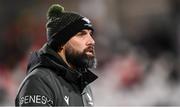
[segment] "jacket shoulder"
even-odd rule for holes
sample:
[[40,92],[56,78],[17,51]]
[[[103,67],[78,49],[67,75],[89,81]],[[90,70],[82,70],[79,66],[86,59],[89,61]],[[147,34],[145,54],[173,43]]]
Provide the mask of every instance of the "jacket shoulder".
[[[58,91],[55,88],[57,87],[55,83],[55,76],[56,76],[50,69],[44,68],[37,68],[35,69],[27,75],[21,84],[16,98],[16,105],[24,105],[29,106],[34,105],[38,106],[46,104],[54,105],[56,101],[56,96]],[[37,99],[36,98],[40,99],[42,100],[37,100],[40,102],[36,102],[31,98]],[[26,100],[27,98],[29,102],[22,100],[26,98]],[[60,94],[59,92],[58,95]]]
[[47,78],[51,76],[56,76],[54,74],[50,69],[41,67],[39,68],[37,68],[30,72],[27,76],[27,78],[36,77],[43,78]]

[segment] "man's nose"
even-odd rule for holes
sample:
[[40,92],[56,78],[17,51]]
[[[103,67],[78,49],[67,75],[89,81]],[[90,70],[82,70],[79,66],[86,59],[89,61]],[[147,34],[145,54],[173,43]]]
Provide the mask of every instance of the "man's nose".
[[85,45],[90,45],[94,46],[95,44],[95,42],[92,36],[93,35],[88,34],[87,36],[88,36],[87,44]]

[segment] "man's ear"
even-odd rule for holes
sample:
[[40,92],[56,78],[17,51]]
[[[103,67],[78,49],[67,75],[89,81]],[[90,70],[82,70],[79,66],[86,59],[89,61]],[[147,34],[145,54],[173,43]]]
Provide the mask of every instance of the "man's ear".
[[64,47],[63,46],[59,46],[57,52],[61,52],[62,51]]

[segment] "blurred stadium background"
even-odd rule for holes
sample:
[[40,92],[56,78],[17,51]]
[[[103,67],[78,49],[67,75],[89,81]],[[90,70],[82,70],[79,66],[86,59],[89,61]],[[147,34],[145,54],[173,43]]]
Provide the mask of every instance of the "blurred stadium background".
[[180,84],[179,61],[180,21],[180,0],[13,0],[0,0],[0,36],[0,106],[13,106],[18,87],[26,74],[26,66],[30,52],[37,50],[46,42],[46,32],[45,28],[46,20],[46,13],[49,6],[54,3],[58,3],[64,6],[67,11],[76,11],[92,20],[95,28],[96,51],[98,62],[98,66],[95,72],[100,78],[91,85],[93,90],[95,103],[96,106],[133,106],[131,105],[139,106],[173,106],[180,105]]

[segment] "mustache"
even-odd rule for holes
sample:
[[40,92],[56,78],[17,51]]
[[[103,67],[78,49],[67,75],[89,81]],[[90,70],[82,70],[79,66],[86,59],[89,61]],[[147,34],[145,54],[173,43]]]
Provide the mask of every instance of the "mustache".
[[83,50],[85,51],[83,52],[92,52],[94,55],[95,51],[95,47],[93,46],[89,46]]

